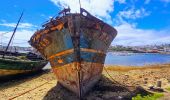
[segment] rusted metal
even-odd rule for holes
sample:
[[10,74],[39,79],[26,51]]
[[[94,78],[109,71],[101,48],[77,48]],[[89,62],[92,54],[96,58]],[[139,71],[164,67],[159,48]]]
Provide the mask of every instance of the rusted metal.
[[100,78],[103,69],[106,53],[108,48],[112,41],[115,37],[117,33],[117,31],[109,25],[100,20],[93,16],[84,9],[81,8],[81,12],[79,13],[73,13],[63,12],[68,10],[63,10],[62,13],[66,13],[68,14],[63,14],[63,16],[57,17],[49,22],[43,26],[44,28],[36,32],[35,33],[30,40],[30,44],[40,52],[45,58],[49,60],[53,70],[59,82],[65,87],[74,92],[80,97],[84,95],[89,91]]

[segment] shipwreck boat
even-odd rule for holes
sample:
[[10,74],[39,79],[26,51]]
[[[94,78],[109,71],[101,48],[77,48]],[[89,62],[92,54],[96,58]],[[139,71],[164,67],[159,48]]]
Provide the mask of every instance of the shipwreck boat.
[[43,28],[35,32],[35,34],[31,37],[30,42],[29,40],[30,44],[31,45],[39,51],[46,59],[50,61],[50,63],[59,83],[61,83],[63,86],[77,94],[80,98],[81,97],[94,86],[96,82],[100,79],[102,72],[105,60],[106,53],[108,48],[113,40],[117,34],[117,32],[114,28],[97,18],[93,16],[88,12],[84,9],[82,7],[80,13],[70,13],[70,9],[69,8],[61,11],[57,17],[55,18],[50,19],[48,22],[43,25]]
[[19,19],[17,24],[12,35],[8,44],[8,45],[5,50],[1,50],[0,53],[0,79],[1,77],[5,77],[9,76],[23,73],[27,73],[37,71],[42,69],[48,62],[48,61],[43,59],[42,57],[32,53],[27,53],[23,54],[25,53],[14,52],[10,52],[8,49],[15,33],[16,31],[23,14],[22,12],[20,19],[19,17]]

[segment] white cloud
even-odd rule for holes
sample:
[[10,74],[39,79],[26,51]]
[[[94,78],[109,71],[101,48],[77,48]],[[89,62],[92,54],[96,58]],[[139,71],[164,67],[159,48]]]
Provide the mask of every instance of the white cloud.
[[[166,29],[159,30],[149,29],[141,29],[136,27],[138,23],[135,23],[134,19],[139,19],[150,15],[150,12],[143,8],[137,9],[133,6],[131,8],[127,8],[122,11],[119,11],[115,18],[113,20],[115,25],[114,25],[118,32],[118,34],[114,41],[113,40],[112,45],[126,45],[133,46],[142,45],[159,44],[170,43],[170,30]],[[149,0],[144,1],[147,3],[148,3],[151,1]]]
[[[30,23],[19,23],[19,26],[17,27],[22,28],[27,28],[28,29],[29,28],[30,29],[38,27],[37,26]],[[0,26],[10,27],[14,27],[12,28],[16,27],[16,23],[12,23],[2,22],[4,23],[0,23]]]
[[160,31],[148,29],[141,29],[137,28],[133,25],[131,24],[125,23],[118,26],[115,26],[116,30],[117,28],[118,34],[116,38],[112,43],[112,45],[116,45],[114,44],[121,45],[126,45],[133,46],[142,45],[153,44],[157,44],[170,43],[170,36],[167,34],[170,34],[168,30],[164,29],[166,30],[160,30]]
[[[86,9],[88,11],[93,15],[97,17],[102,19],[106,19],[106,21],[111,22],[111,17],[110,13],[113,12],[114,8],[114,0],[81,0],[81,4],[82,8]],[[67,8],[69,6],[71,10],[71,12],[79,12],[79,8],[80,8],[79,4],[79,0],[73,0],[75,1],[71,0],[51,0],[54,4],[63,9],[63,7]]]
[[[112,45],[128,45],[133,46],[140,45],[155,44],[170,43],[170,41],[169,30],[160,30],[160,31],[148,29],[143,29],[135,28],[137,27],[133,24],[126,23],[122,23],[122,24],[114,27],[118,30],[118,34],[115,39],[112,43]],[[34,33],[36,31],[24,30],[17,30],[17,31],[14,38],[13,45],[14,46],[30,46],[27,42]],[[2,42],[3,45],[7,45],[8,42],[10,37],[11,37],[12,32],[7,33],[2,36],[1,33],[5,33],[4,31],[0,31],[0,46]]]
[[126,0],[115,0],[115,2],[119,2],[121,4],[125,4],[126,2]]
[[54,18],[52,16],[48,16],[48,19]]
[[146,11],[144,8],[136,9],[133,7],[127,10],[121,11],[118,13],[119,18],[120,17],[121,17],[129,19],[133,19],[142,18],[147,16],[150,15],[150,12]]
[[[34,33],[36,31],[24,30],[17,30],[15,34],[14,39],[12,43],[13,46],[23,46],[21,47],[25,46],[24,47],[30,46],[28,43],[28,41]],[[12,32],[7,33],[2,35],[2,33],[5,33],[5,31],[0,31],[0,46],[2,44],[3,45],[7,45],[8,42],[12,34]]]
[[[132,5],[132,7],[119,12],[118,13],[114,21],[116,21],[114,22],[113,21],[111,14],[114,10],[114,0],[81,0],[81,4],[82,8],[84,8],[88,11],[93,15],[99,18],[104,20],[108,23],[112,23],[118,22],[116,23],[120,23],[115,26],[116,30],[117,28],[118,34],[116,38],[112,43],[112,44],[131,45],[142,45],[151,44],[166,43],[170,42],[170,36],[168,36],[169,32],[168,34],[169,31],[165,30],[157,31],[158,30],[146,29],[142,29],[136,28],[136,23],[127,23],[125,19],[135,19],[142,18],[146,16],[150,15],[150,12],[146,11],[147,10],[143,8],[137,9]],[[28,43],[26,43],[28,41],[34,32],[34,31],[27,30],[27,29],[28,28],[33,27],[35,26],[29,23],[22,23],[18,26],[25,29],[17,31],[15,36],[14,45],[21,45],[26,46],[24,45],[26,44],[28,47]],[[71,8],[71,12],[79,12],[79,4],[78,0],[73,0],[75,1],[69,0],[51,0],[54,4],[62,9],[65,7],[66,8],[69,6]],[[1,26],[15,27],[16,23],[0,23]],[[120,2],[118,3],[122,4],[126,3],[126,0],[115,0],[115,2]],[[9,33],[4,36],[9,37],[10,37],[12,33]],[[145,0],[145,2],[146,4],[150,2],[150,0]],[[9,38],[7,38],[2,41],[5,41],[7,44],[7,42]],[[23,39],[25,43],[23,45],[22,42]],[[44,16],[42,13],[40,16]],[[21,43],[21,44],[16,44],[18,43]],[[28,27],[26,29],[25,28],[25,27]]]

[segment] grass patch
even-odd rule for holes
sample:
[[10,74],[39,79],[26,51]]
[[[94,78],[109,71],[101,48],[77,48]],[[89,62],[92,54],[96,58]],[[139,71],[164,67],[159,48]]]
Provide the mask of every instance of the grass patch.
[[167,88],[165,89],[169,91],[170,91],[170,87],[169,87]]
[[164,95],[160,93],[156,93],[152,95],[141,96],[141,94],[139,94],[135,97],[132,98],[132,100],[156,100],[164,96]]

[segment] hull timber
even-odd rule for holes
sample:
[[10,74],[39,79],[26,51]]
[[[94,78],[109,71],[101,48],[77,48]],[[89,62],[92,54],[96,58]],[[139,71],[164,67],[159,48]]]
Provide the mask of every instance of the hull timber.
[[[81,13],[79,14],[70,13],[68,14],[65,13],[62,17],[57,17],[56,19],[52,19],[50,22],[45,25],[44,24],[45,28],[40,30],[36,32],[35,33],[30,40],[30,44],[40,52],[45,58],[49,60],[53,70],[57,78],[59,83],[60,83],[65,87],[72,91],[81,97],[82,96],[93,87],[98,80],[99,80],[103,69],[106,53],[108,48],[113,40],[117,34],[117,31],[113,28],[107,24],[93,16],[83,9],[81,9]],[[83,13],[87,13],[84,16]]]
[[47,64],[47,61],[42,61],[44,60],[40,61],[32,61],[18,60],[14,60],[3,58],[5,59],[0,58],[0,77],[9,76],[23,73],[27,73],[40,70]]

